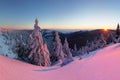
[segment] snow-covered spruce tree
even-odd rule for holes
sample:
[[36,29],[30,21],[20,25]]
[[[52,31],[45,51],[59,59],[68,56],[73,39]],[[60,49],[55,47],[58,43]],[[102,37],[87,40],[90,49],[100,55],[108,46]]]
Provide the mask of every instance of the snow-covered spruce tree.
[[100,48],[101,45],[103,45],[103,41],[101,44],[100,40],[101,41],[103,40],[97,39],[95,38],[93,41],[89,42],[87,41],[85,46],[84,46],[78,50],[78,52],[81,60],[81,55],[88,54],[89,54],[89,52],[93,51],[99,48]]
[[89,48],[91,47],[89,41],[87,39],[85,47],[86,54],[87,53],[88,55],[91,49]]
[[27,46],[23,41],[23,38],[21,34],[20,36],[20,40],[16,39],[15,43],[16,41],[16,45],[15,50],[18,54],[18,57],[19,59],[27,61],[27,57],[28,53],[27,51],[26,53],[27,49],[26,45]]
[[117,25],[116,34],[116,39],[119,38],[120,34],[119,24]]
[[120,42],[120,32],[119,25],[118,23],[117,27],[114,40],[114,43],[116,43]]
[[101,37],[101,46],[99,47],[105,47],[103,46],[107,45],[107,43],[106,39],[102,33],[100,39]]
[[79,55],[76,44],[74,44],[74,48],[70,51],[73,53],[73,56]]
[[66,54],[68,58],[72,58],[72,54],[70,50],[69,45],[66,37],[65,39],[63,47],[63,50],[65,54]]
[[30,53],[28,57],[29,58],[31,63],[36,65],[43,66],[49,66],[50,64],[50,54],[46,44],[43,43],[43,40],[42,35],[40,31],[40,27],[38,25],[38,21],[36,18],[35,22],[34,29],[32,33],[31,35],[30,33],[30,40],[31,38],[30,43]]
[[54,58],[57,58],[55,59],[61,63],[59,64],[63,64],[65,59],[65,52],[64,54],[62,47],[63,49],[62,44],[60,38],[57,31],[56,33],[55,31],[55,41],[53,45],[54,45],[54,55],[53,53]]
[[74,51],[77,52],[77,47],[75,43],[74,46]]
[[66,37],[64,43],[63,47],[63,51],[66,55],[66,61],[65,59],[64,64],[66,64],[72,61],[73,61],[72,54],[70,50],[69,45]]
[[90,43],[89,50],[90,51],[94,50],[96,46],[94,40]]
[[115,43],[115,37],[113,36],[114,34],[115,33],[111,32],[110,33],[111,42]]

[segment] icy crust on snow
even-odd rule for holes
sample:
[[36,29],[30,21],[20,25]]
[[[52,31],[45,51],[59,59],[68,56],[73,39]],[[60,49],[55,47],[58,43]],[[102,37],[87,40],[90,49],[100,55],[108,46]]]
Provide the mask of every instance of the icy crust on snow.
[[1,56],[0,57],[0,80],[120,80],[120,75],[119,77],[120,71],[120,52],[120,44],[115,44],[102,49],[103,50],[95,51],[97,52],[93,57],[85,58],[81,60],[75,59],[77,60],[75,60],[69,64],[62,67],[58,66],[46,67],[42,67],[36,66],[22,62],[8,58]]
[[2,32],[0,32],[0,54],[6,56],[10,57],[11,58],[17,58],[17,54],[13,53],[12,48],[12,43],[10,48],[10,45],[7,45],[6,42],[7,41],[5,37],[3,35],[2,37]]

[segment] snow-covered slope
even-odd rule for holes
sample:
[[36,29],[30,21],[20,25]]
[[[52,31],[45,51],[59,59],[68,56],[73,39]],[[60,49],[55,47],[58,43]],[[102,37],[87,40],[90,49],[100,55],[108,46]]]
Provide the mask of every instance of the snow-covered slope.
[[98,51],[94,56],[82,59],[83,60],[79,60],[77,59],[69,64],[62,67],[57,66],[47,67],[45,68],[25,63],[15,60],[11,59],[1,56],[0,57],[0,80],[120,80],[120,48],[120,44],[114,44],[116,45],[112,45]]

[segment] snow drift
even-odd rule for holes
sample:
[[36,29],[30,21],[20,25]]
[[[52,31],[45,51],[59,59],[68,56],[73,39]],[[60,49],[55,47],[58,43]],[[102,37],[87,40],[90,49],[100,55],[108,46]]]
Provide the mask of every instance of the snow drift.
[[62,67],[57,66],[47,67],[42,67],[36,66],[22,62],[8,58],[1,56],[0,57],[0,80],[120,80],[120,61],[120,44],[114,44],[116,45],[112,45],[98,51],[97,52],[94,56],[86,58],[84,58],[81,60],[75,59],[75,61],[74,61],[69,64]]

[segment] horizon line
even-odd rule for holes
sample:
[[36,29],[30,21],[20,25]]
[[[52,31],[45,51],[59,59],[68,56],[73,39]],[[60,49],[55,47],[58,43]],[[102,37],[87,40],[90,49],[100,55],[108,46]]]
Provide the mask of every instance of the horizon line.
[[[87,31],[92,30],[104,30],[104,28],[100,28],[90,29],[67,29],[55,28],[41,28],[41,30],[73,30],[77,31],[82,30],[89,30]],[[33,30],[35,28],[32,29],[31,27],[30,29],[28,28],[29,29],[25,28],[21,29],[23,28],[10,28],[4,27],[0,27],[0,29],[4,29],[15,30]],[[109,30],[114,30],[116,29],[106,28]]]

